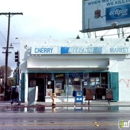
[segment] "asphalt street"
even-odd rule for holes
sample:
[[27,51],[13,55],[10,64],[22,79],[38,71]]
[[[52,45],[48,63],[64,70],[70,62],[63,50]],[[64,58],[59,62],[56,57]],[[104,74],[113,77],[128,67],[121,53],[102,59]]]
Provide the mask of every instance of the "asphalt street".
[[51,129],[60,130],[83,130],[119,130],[119,125],[120,125],[119,121],[123,120],[123,119],[128,121],[130,119],[130,115],[129,113],[119,112],[107,112],[103,113],[101,112],[97,113],[94,112],[90,113],[80,112],[74,111],[76,112],[62,113],[48,113],[50,112],[44,113],[14,113],[0,113],[0,128],[3,130],[36,130],[34,129],[43,130],[47,130]]
[[0,129],[3,130],[109,130],[130,129],[130,127],[125,128],[125,126],[123,129],[122,121],[128,122],[130,119],[130,107],[128,106],[100,106],[92,106],[88,107],[84,106],[78,106],[74,107],[70,106],[64,106],[60,107],[60,106],[53,107],[49,106],[45,107],[44,105],[30,106],[26,106],[26,107],[23,105],[19,106],[15,103],[12,107],[8,105],[0,107]]

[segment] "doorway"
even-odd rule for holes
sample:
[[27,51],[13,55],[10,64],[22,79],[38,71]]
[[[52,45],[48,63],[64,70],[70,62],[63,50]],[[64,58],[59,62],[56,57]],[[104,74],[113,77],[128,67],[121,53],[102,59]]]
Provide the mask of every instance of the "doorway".
[[94,73],[89,73],[89,77],[90,83],[91,88],[94,90],[95,95],[95,99],[99,99],[100,100],[104,98],[106,94],[106,90],[108,87],[108,82],[109,84],[108,79],[108,72],[94,72],[96,73],[92,72]]
[[45,102],[45,98],[46,88],[46,82],[45,78],[37,78],[36,81],[36,86],[38,86],[38,100],[36,101],[38,101],[41,102],[39,101]]

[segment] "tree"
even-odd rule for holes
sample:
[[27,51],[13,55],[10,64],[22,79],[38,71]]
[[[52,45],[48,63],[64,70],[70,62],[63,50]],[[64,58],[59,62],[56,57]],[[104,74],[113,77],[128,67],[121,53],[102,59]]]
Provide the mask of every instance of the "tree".
[[[0,78],[4,79],[5,70],[5,66],[4,65],[0,67]],[[7,69],[7,77],[10,77],[13,70],[8,66]]]
[[10,89],[10,86],[15,86],[15,78],[14,77],[12,78],[8,78],[8,82],[7,83]]

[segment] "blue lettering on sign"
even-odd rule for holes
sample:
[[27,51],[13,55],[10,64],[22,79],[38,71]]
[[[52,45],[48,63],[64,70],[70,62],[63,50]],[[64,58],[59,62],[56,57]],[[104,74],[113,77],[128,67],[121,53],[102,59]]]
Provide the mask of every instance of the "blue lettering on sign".
[[123,19],[126,18],[130,18],[130,4],[128,4],[124,5],[117,6],[106,8],[106,21],[113,20]]
[[46,53],[47,54],[52,53],[53,49],[54,48],[36,48],[35,47],[34,52],[37,54],[41,53],[39,54]]
[[101,54],[102,52],[102,47],[89,47],[85,48],[79,47],[61,47],[61,54]]
[[128,48],[127,47],[124,47],[120,48],[110,48],[110,53],[128,53]]
[[100,0],[96,1],[98,0],[92,2],[88,2],[88,5],[100,4],[101,3]]

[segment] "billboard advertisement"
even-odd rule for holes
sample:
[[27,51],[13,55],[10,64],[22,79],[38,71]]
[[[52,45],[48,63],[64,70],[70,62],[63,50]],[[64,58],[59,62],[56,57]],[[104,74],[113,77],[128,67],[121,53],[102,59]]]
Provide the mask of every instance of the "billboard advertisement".
[[112,28],[112,24],[116,22],[119,27],[126,27],[130,26],[130,0],[87,0],[89,1],[83,0],[83,26],[82,31],[86,32],[89,31],[96,31],[105,29],[114,28],[114,25]]

